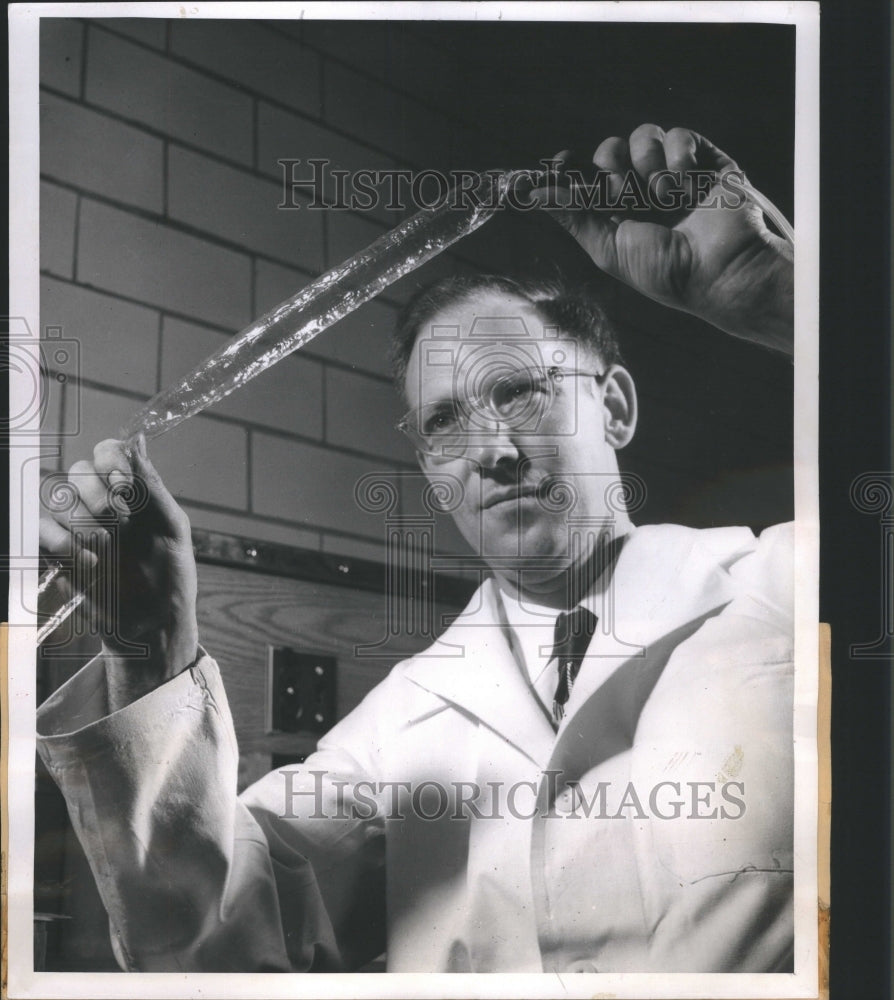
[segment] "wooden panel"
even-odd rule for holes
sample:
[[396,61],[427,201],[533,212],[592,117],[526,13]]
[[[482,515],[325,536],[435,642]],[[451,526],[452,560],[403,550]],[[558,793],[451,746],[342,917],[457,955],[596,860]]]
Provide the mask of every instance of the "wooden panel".
[[[236,568],[202,564],[199,568],[199,624],[203,645],[221,666],[243,759],[241,785],[268,768],[271,753],[302,755],[312,751],[318,737],[312,734],[272,734],[265,732],[267,655],[269,645],[282,645],[337,658],[337,718],[342,718],[380,681],[395,663],[430,644],[431,636],[406,634],[392,636],[376,657],[358,655],[357,647],[376,643],[386,638],[388,610],[385,594]],[[442,616],[460,609],[453,603],[436,606],[435,622],[441,622]]]

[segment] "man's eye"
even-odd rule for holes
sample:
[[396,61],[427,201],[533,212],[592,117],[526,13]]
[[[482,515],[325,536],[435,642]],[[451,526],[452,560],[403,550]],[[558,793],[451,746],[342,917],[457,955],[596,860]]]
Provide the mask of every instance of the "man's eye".
[[432,412],[424,417],[422,422],[421,429],[424,434],[429,435],[434,435],[447,433],[456,427],[457,421],[455,412],[451,409],[447,408],[443,408]]
[[527,375],[505,379],[495,386],[493,392],[493,401],[496,407],[500,409],[519,405],[539,394],[546,391],[545,380]]

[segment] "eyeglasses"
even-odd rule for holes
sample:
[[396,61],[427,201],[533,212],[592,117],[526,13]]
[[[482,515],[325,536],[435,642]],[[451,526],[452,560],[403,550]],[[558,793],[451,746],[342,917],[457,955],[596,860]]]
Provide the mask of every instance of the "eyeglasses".
[[440,401],[409,411],[395,426],[413,442],[415,449],[427,456],[448,460],[461,457],[465,449],[477,439],[486,438],[494,433],[494,423],[503,424],[516,432],[533,433],[543,430],[543,421],[550,413],[560,393],[558,388],[566,378],[577,377],[594,378],[599,385],[608,374],[565,369],[555,366],[521,368],[497,378],[480,395]]

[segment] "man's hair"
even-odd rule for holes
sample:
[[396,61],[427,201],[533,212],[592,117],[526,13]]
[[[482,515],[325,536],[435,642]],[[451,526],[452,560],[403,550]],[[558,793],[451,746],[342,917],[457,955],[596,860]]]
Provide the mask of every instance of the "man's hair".
[[437,312],[461,304],[479,292],[498,292],[516,296],[533,306],[546,322],[557,327],[564,334],[592,350],[606,367],[623,362],[615,328],[587,286],[567,284],[559,275],[541,279],[516,279],[500,275],[478,274],[471,276],[453,276],[442,279],[418,291],[401,311],[393,336],[391,356],[394,379],[398,392],[404,397],[407,367],[413,347],[425,325]]

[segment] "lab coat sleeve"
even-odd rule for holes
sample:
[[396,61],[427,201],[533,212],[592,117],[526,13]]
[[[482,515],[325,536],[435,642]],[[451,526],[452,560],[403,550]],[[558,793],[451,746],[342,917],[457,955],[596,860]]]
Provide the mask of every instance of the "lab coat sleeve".
[[382,836],[375,822],[312,819],[286,795],[311,780],[317,795],[307,797],[322,815],[332,815],[333,773],[360,779],[351,753],[332,747],[287,777],[275,771],[240,799],[236,795],[238,752],[229,708],[216,664],[203,655],[194,666],[124,709],[106,715],[104,666],[98,657],[45,702],[38,714],[38,751],[64,794],[73,826],[85,850],[109,918],[113,948],[123,969],[138,971],[330,971],[351,968],[376,955],[383,948]]

